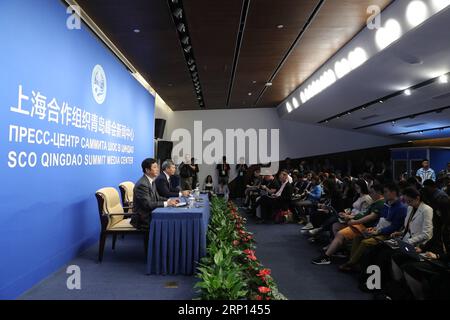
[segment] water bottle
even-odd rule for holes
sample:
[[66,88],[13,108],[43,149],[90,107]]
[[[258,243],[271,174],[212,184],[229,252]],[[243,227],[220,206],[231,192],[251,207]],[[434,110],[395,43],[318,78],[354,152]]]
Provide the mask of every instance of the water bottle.
[[197,202],[200,196],[200,186],[198,182],[197,181],[196,187],[194,191],[194,196],[196,200]]
[[193,196],[189,196],[188,201],[188,206],[189,208],[193,208],[194,207],[195,199]]

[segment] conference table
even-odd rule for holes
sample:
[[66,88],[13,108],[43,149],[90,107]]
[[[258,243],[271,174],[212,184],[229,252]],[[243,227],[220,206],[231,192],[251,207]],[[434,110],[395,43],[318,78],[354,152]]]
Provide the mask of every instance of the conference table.
[[148,253],[147,262],[147,274],[166,275],[191,275],[195,272],[197,264],[206,254],[206,238],[210,215],[210,206],[207,194],[201,194],[198,201],[191,207],[168,207],[155,209],[152,214],[152,219],[150,224]]

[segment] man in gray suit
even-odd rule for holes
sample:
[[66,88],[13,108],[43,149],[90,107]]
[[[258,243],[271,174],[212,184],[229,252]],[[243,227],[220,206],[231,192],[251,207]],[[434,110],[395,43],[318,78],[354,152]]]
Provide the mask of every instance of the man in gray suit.
[[180,201],[177,199],[169,199],[162,197],[158,194],[155,181],[159,174],[159,167],[155,159],[149,158],[143,161],[141,166],[144,174],[136,184],[134,188],[133,205],[133,212],[138,213],[132,217],[131,224],[138,229],[148,229],[150,223],[152,211],[157,208],[164,207],[170,207],[175,206]]

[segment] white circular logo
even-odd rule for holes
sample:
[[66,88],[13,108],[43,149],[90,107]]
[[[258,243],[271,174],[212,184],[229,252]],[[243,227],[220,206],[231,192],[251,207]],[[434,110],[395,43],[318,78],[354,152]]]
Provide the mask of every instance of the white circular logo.
[[107,85],[106,76],[104,70],[101,65],[96,65],[93,70],[92,73],[92,78],[91,80],[93,97],[98,104],[103,104],[106,98],[107,89]]

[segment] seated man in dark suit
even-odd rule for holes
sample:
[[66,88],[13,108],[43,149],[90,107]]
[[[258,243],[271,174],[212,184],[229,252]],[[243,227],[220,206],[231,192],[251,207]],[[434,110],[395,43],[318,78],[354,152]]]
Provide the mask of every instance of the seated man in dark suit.
[[294,191],[293,187],[289,182],[289,176],[287,170],[284,169],[280,171],[279,177],[281,185],[276,192],[268,195],[264,195],[258,200],[258,204],[261,210],[261,216],[259,222],[263,222],[271,219],[273,213],[277,210],[288,210],[292,197]]
[[176,169],[174,162],[170,160],[165,160],[161,167],[162,173],[157,177],[155,181],[158,194],[163,197],[167,198],[171,198],[184,196],[185,197],[189,195],[189,191],[179,191],[179,189],[174,189],[171,180],[175,173]]
[[155,182],[156,178],[159,174],[159,167],[155,159],[149,158],[143,161],[141,166],[144,174],[136,184],[134,188],[133,205],[133,212],[138,214],[132,217],[131,224],[138,229],[148,229],[150,224],[151,216],[153,210],[160,207],[174,206],[180,201],[177,199],[168,199],[160,196],[157,191]]

